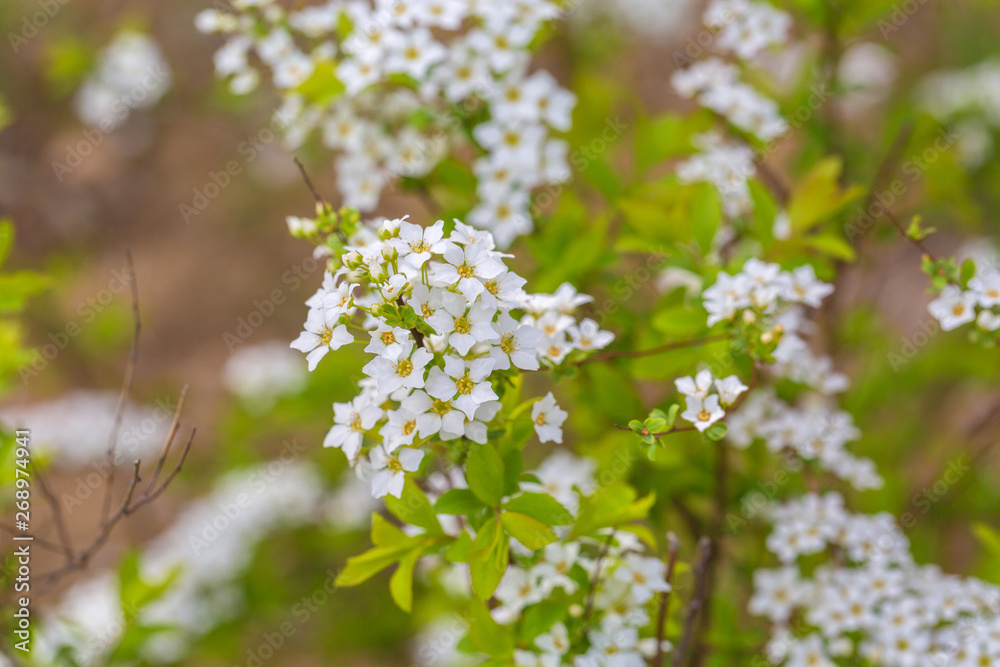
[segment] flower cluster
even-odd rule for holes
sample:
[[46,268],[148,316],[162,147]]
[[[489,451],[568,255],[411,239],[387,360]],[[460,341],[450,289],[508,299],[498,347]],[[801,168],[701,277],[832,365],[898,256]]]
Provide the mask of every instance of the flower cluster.
[[[676,389],[685,397],[686,409],[679,415],[693,424],[698,431],[703,432],[725,416],[727,411],[748,388],[737,376],[732,375],[722,379],[714,379],[710,370],[702,370],[694,377],[686,377],[675,380]],[[716,393],[711,393],[714,388]]]
[[729,442],[738,448],[746,448],[757,439],[762,440],[770,451],[776,454],[791,452],[804,461],[815,461],[821,468],[830,472],[861,490],[881,488],[883,482],[872,461],[855,455],[846,449],[847,444],[858,439],[861,435],[849,413],[831,408],[820,396],[809,396],[797,406],[792,406],[779,399],[772,392],[760,391],[749,397],[734,414],[727,419]]
[[783,271],[779,265],[752,258],[745,263],[741,272],[731,276],[725,272],[720,272],[715,283],[703,292],[704,306],[709,314],[708,325],[712,326],[720,322],[737,322],[754,323],[766,316],[772,316],[778,313],[782,307],[792,304],[799,304],[814,308],[818,307],[823,299],[834,291],[832,286],[817,279],[813,268],[809,265],[803,265],[791,271]]
[[943,287],[939,295],[928,306],[929,313],[940,323],[942,330],[951,331],[973,321],[982,332],[996,332],[1000,327],[1000,272],[992,267],[979,265],[976,270],[976,275],[969,280],[965,289],[957,284],[948,284]]
[[453,145],[472,137],[481,154],[474,164],[479,202],[467,218],[474,225],[492,230],[501,248],[533,228],[529,207],[530,192],[536,187],[568,178],[567,144],[550,136],[569,129],[575,100],[545,69],[529,73],[530,45],[544,24],[558,15],[558,5],[548,0],[524,0],[514,3],[487,3],[470,0],[379,0],[372,6],[365,2],[331,2],[289,12],[272,1],[242,1],[237,15],[207,10],[196,19],[200,30],[231,35],[214,57],[217,74],[230,78],[234,92],[249,92],[260,79],[248,56],[253,51],[272,71],[275,86],[286,92],[281,117],[286,118],[286,139],[295,146],[318,129],[326,146],[338,153],[339,185],[347,206],[368,212],[377,205],[384,187],[396,176],[419,177],[429,173]]
[[1000,125],[1000,102],[994,92],[1000,87],[1000,61],[991,58],[966,69],[938,71],[926,77],[920,87],[920,98],[927,111],[942,122],[955,123],[950,130],[956,138],[958,151],[966,166],[974,168],[984,165],[994,152],[994,132]]
[[[323,444],[342,449],[360,476],[371,483],[373,496],[400,495],[405,473],[418,470],[424,455],[419,443],[435,440],[446,442],[463,438],[481,444],[487,441],[487,426],[500,412],[498,389],[519,372],[555,366],[607,345],[614,338],[590,320],[576,321],[569,313],[589,299],[565,284],[555,295],[527,295],[522,288],[526,281],[505,266],[507,256],[495,250],[493,235],[456,221],[447,238],[442,220],[426,229],[399,218],[362,226],[349,238],[339,268],[325,276],[322,288],[307,301],[310,308],[304,331],[291,346],[306,353],[311,371],[326,353],[356,341],[348,326],[359,329],[371,359],[364,367],[360,394],[350,402],[334,404],[335,423]],[[540,440],[561,442],[565,413],[550,394],[532,405],[531,419]],[[365,435],[376,436],[378,443],[365,448]],[[360,325],[353,322],[357,313],[366,314]]]
[[160,100],[171,85],[171,71],[158,45],[149,37],[141,33],[132,31],[121,31],[100,54],[97,67],[78,90],[74,100],[74,108],[81,121],[109,132],[126,119],[132,110],[151,108]]
[[[815,665],[834,666],[836,660],[854,657],[887,667],[940,667],[944,665],[1000,665],[1000,649],[995,638],[1000,626],[1000,589],[977,579],[966,579],[942,573],[936,566],[916,566],[910,554],[908,541],[889,514],[865,515],[846,512],[841,496],[830,492],[823,496],[809,495],[778,508],[773,517],[775,528],[766,545],[786,565],[777,569],[756,571],[750,612],[767,618],[776,625],[768,650],[770,661],[792,667]],[[823,564],[808,576],[796,564],[797,558],[826,550],[836,555],[836,564]],[[792,633],[791,620],[802,617]]]
[[749,214],[753,210],[748,180],[756,174],[753,151],[743,143],[726,140],[720,133],[712,131],[693,137],[692,142],[700,151],[677,165],[678,178],[683,183],[707,182],[713,185],[719,193],[726,215],[732,219]]

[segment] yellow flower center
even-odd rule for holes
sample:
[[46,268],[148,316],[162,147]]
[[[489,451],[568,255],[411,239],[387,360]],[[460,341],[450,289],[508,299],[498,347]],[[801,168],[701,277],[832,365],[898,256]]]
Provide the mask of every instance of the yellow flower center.
[[362,421],[359,414],[355,413],[350,425],[351,429],[358,432],[363,431]]
[[396,366],[396,374],[401,377],[405,377],[409,376],[412,372],[414,367],[412,362],[407,359],[401,359]]
[[386,463],[386,468],[394,472],[403,472],[403,468],[401,463],[397,457],[390,457]]
[[401,430],[403,435],[409,435],[413,433],[416,427],[416,420],[411,420],[404,423]]
[[467,317],[461,317],[459,318],[455,318],[454,323],[454,332],[461,334],[467,334],[471,329],[471,325]]
[[444,415],[451,411],[452,407],[450,401],[445,401],[438,399],[434,401],[431,407],[431,411],[440,416]]
[[474,273],[474,267],[470,266],[467,261],[462,263],[462,264],[456,267],[456,271],[461,278],[469,278],[473,277]]
[[320,332],[320,337],[321,343],[325,345],[329,345],[332,340],[333,332],[331,328],[325,325]]
[[467,373],[456,380],[455,384],[457,392],[462,395],[469,395],[473,389],[475,385]]
[[708,421],[711,419],[711,415],[707,410],[702,410],[697,417],[699,421]]
[[381,340],[383,344],[387,346],[396,343],[396,339],[394,333],[391,331],[386,331],[381,334]]
[[503,336],[499,346],[503,352],[507,354],[511,354],[514,350],[514,333],[508,333]]

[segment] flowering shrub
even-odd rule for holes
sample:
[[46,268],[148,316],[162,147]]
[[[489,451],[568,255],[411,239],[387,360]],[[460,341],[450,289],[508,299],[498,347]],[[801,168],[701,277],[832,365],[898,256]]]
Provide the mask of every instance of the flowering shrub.
[[[655,90],[633,90],[609,53],[628,51],[633,32],[667,41],[694,3],[443,0],[333,0],[317,3],[236,0],[197,14],[197,30],[219,36],[213,63],[226,101],[272,87],[281,103],[275,116],[316,206],[314,214],[286,216],[288,232],[319,269],[295,282],[317,291],[290,299],[299,335],[238,348],[220,374],[227,396],[211,458],[241,465],[120,567],[77,584],[44,618],[39,664],[69,655],[78,664],[179,664],[241,652],[243,664],[263,665],[295,637],[319,635],[327,663],[351,654],[436,667],[703,667],[770,664],[791,667],[973,667],[1000,665],[1000,553],[990,461],[997,405],[986,384],[999,380],[1000,272],[988,242],[956,248],[957,231],[981,227],[997,171],[989,163],[997,120],[996,63],[905,77],[881,23],[905,10],[884,2],[709,0],[690,40],[656,56]],[[128,431],[144,410],[85,395],[1,411],[11,421],[63,420],[62,428],[35,428],[54,469],[99,461],[105,440],[76,434],[108,419]],[[950,543],[967,526],[984,558]],[[921,340],[894,333],[920,317]],[[394,653],[400,637],[413,638],[408,659]],[[142,59],[160,60],[160,51],[132,43]]]

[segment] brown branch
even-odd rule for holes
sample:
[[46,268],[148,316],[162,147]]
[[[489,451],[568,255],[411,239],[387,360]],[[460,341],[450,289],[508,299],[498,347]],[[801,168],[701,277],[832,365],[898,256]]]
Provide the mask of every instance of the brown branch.
[[696,621],[703,606],[707,595],[706,579],[707,575],[707,565],[713,548],[709,538],[704,536],[699,540],[697,561],[694,572],[695,576],[695,588],[693,596],[688,606],[680,641],[674,652],[673,667],[680,667],[682,666],[694,639]]
[[592,613],[596,591],[599,580],[602,562],[609,550],[612,542],[617,531],[617,527],[610,532],[595,561],[594,570],[592,575],[584,612],[581,618],[583,622],[581,627],[586,629],[587,621]]
[[309,176],[302,162],[295,156],[294,162],[300,172],[307,187],[313,196],[317,204],[317,206],[325,209],[329,208],[329,204],[327,202],[317,190]]
[[630,350],[610,351],[583,359],[575,363],[577,366],[619,358],[640,358],[685,348],[695,347],[725,340],[731,339],[731,334],[716,334],[692,340],[674,342],[646,350]]
[[717,581],[718,567],[722,554],[722,545],[728,496],[728,483],[729,469],[727,445],[722,441],[716,441],[717,454],[715,470],[715,509],[709,535],[712,547],[705,562],[704,581],[704,591],[701,615],[697,625],[696,635],[698,639],[692,657],[691,666],[697,667],[704,662],[706,646],[704,642],[704,636],[711,623],[711,611],[714,591]]
[[662,667],[664,656],[663,645],[666,627],[666,622],[668,614],[670,597],[672,590],[672,584],[679,547],[679,543],[675,534],[671,532],[667,534],[668,546],[668,558],[665,577],[668,587],[661,595],[658,613],[656,642],[656,653],[652,663],[652,667]]
[[35,464],[32,458],[29,463],[37,479],[44,498],[49,506],[57,529],[57,533],[61,543],[62,551],[67,559],[71,560],[73,557],[73,548],[65,522],[61,504],[52,492],[45,480],[44,475],[39,467]]
[[756,169],[761,176],[761,181],[767,185],[782,206],[786,206],[790,200],[791,195],[788,186],[785,185],[782,180],[761,158],[755,162]]
[[132,344],[125,373],[113,424],[109,436],[106,460],[109,467],[109,473],[106,481],[101,518],[102,523],[107,521],[110,510],[111,493],[113,488],[115,470],[114,459],[120,430],[124,415],[124,411],[129,397],[137,363],[139,339],[141,328],[137,284],[133,261],[130,251],[126,250],[126,256],[128,271],[134,324]]
[[[61,555],[65,555],[64,545],[51,542],[37,536],[32,536],[32,542],[48,550]],[[12,535],[23,535],[23,531],[17,531],[11,526],[4,524],[0,524],[0,529]]]

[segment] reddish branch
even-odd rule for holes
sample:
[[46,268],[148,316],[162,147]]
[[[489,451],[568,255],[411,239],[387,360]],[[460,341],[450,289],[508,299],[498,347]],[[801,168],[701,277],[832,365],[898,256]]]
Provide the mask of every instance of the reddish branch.
[[620,358],[640,358],[660,354],[679,349],[695,347],[730,339],[732,335],[726,334],[717,334],[686,341],[677,341],[646,350],[623,350],[606,352],[586,358],[576,363],[577,366]]
[[[169,429],[160,450],[148,483],[141,492],[139,488],[143,480],[140,476],[141,460],[134,460],[132,474],[125,492],[115,511],[111,512],[116,452],[125,409],[128,402],[135,373],[141,324],[139,316],[138,292],[132,256],[127,252],[127,258],[134,319],[133,341],[110,434],[106,457],[109,472],[105,480],[101,517],[97,533],[87,545],[77,551],[71,544],[63,507],[45,480],[45,475],[38,466],[32,465],[42,496],[49,508],[56,526],[58,543],[34,537],[35,544],[66,557],[64,563],[55,569],[39,576],[40,587],[44,589],[52,586],[68,574],[85,568],[107,541],[115,526],[122,520],[159,497],[182,469],[194,439],[195,429],[190,434],[170,473],[161,481],[161,474],[167,462],[178,433],[187,390],[187,385],[182,391]],[[4,530],[10,531],[10,527],[2,526]]]
[[673,654],[673,667],[681,667],[687,656],[695,637],[695,632],[698,618],[708,596],[707,577],[708,561],[713,549],[710,539],[706,536],[699,539],[697,560],[694,571],[695,577],[695,589],[692,598],[687,607],[684,624],[680,640]]
[[675,568],[679,547],[679,541],[673,532],[667,534],[668,546],[668,557],[665,578],[668,585],[668,589],[661,593],[657,620],[656,653],[652,663],[652,667],[662,667],[664,656],[663,646],[670,599]]

